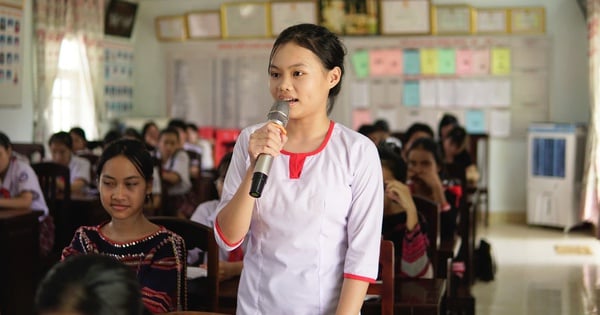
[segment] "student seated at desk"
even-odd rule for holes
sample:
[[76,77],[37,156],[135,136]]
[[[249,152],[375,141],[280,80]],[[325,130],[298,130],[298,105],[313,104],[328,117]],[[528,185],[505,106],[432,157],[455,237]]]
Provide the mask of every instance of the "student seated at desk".
[[[82,193],[84,189],[90,182],[90,171],[91,165],[89,161],[84,158],[76,156],[73,152],[73,145],[71,136],[66,132],[57,132],[50,137],[48,144],[49,145],[53,162],[69,167],[70,175],[71,193],[74,194]],[[57,185],[60,190],[64,189],[64,182],[57,181]]]
[[379,152],[381,161],[385,191],[383,224],[382,229],[383,238],[394,242],[396,261],[396,274],[403,277],[416,278],[433,278],[433,268],[427,253],[429,242],[426,232],[426,223],[424,217],[418,213],[409,188],[402,181],[406,179],[406,170],[401,165],[402,158],[386,146],[379,146]]
[[40,252],[43,256],[49,253],[54,244],[54,224],[40,187],[37,175],[28,163],[24,162],[16,157],[13,153],[11,141],[6,134],[0,132],[0,211],[3,209],[29,209],[42,211],[44,213],[39,217],[40,225]]
[[72,150],[74,153],[78,155],[83,154],[89,154],[93,152],[87,148],[87,140],[85,132],[82,128],[78,127],[74,127],[69,130],[69,134],[72,140]]
[[441,205],[442,211],[440,215],[440,233],[442,239],[448,239],[453,238],[456,233],[458,209],[462,193],[460,186],[453,183],[444,181],[440,176],[442,168],[442,159],[436,142],[431,138],[419,138],[413,142],[407,153],[408,164],[407,177],[407,185],[410,187],[412,194],[431,200]]
[[447,134],[445,138],[442,141],[442,151],[444,155],[444,161],[445,165],[461,171],[460,178],[466,179],[466,183],[462,185],[471,186],[475,186],[479,179],[479,173],[477,167],[473,162],[470,155],[467,151],[467,145],[469,138],[465,129],[461,126],[455,125]]
[[[220,251],[219,270],[219,279],[222,281],[240,275],[243,267],[243,253],[246,242],[245,240],[243,245],[230,252],[226,251],[222,247]],[[214,223],[217,213],[217,207],[219,203],[219,198],[201,203],[196,209],[191,218],[192,221],[195,221],[210,227],[214,227]],[[219,196],[221,195],[223,187],[223,183],[230,163],[232,158],[232,151],[223,156],[217,168],[218,177],[215,181],[216,188]]]
[[189,158],[187,153],[180,148],[179,132],[175,129],[170,127],[161,131],[159,136],[158,153],[161,165],[162,165],[161,178],[166,185],[168,198],[169,198],[167,206],[169,211],[175,212],[174,214],[189,218],[197,206],[188,200],[187,195],[191,189],[191,184],[189,170]]
[[133,269],[142,288],[142,296],[144,304],[152,313],[159,313],[186,309],[185,299],[186,285],[185,277],[186,265],[186,253],[183,239],[174,233],[149,221],[143,214],[143,207],[151,190],[153,162],[143,143],[135,140],[123,139],[111,143],[104,151],[98,163],[99,192],[102,205],[110,216],[111,220],[96,226],[83,226],[78,229],[70,245],[63,250],[63,260],[72,255],[93,253],[115,257]]

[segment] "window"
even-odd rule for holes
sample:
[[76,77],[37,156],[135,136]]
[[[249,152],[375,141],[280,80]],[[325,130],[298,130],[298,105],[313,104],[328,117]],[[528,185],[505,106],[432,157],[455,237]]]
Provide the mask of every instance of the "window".
[[92,84],[84,45],[82,45],[79,39],[73,37],[69,37],[64,39],[61,45],[58,66],[57,76],[53,84],[51,100],[51,110],[50,114],[51,128],[52,132],[67,131],[74,126],[80,126],[85,130],[87,138],[94,139],[98,137]]

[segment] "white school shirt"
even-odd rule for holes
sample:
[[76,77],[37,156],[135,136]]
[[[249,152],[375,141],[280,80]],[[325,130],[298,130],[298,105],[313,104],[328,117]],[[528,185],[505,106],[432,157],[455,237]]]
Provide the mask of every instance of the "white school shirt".
[[[333,314],[337,306],[344,277],[371,282],[377,278],[383,207],[383,183],[381,167],[376,147],[369,139],[342,125],[332,122],[323,145],[312,153],[300,154],[284,152],[275,158],[261,198],[256,199],[252,215],[247,248],[238,294],[237,314]],[[243,130],[236,143],[232,161],[225,180],[219,211],[231,200],[245,175],[250,162],[247,151],[250,134],[262,125],[256,125]],[[216,221],[215,234],[220,246],[229,250],[238,246],[241,240],[225,240]]]
[[[209,227],[214,227],[214,223],[216,219],[217,212],[217,208],[219,203],[219,199],[216,199],[203,202],[199,204],[193,214],[190,218],[190,220],[197,222]],[[198,260],[199,253],[203,251],[199,251],[189,250],[188,253],[188,262],[192,261],[193,262]],[[229,257],[229,251],[228,251],[220,247],[219,259],[223,261],[227,261]],[[241,245],[244,253],[246,249],[245,244],[248,242],[245,242]]]
[[70,161],[68,166],[70,171],[70,182],[73,183],[77,179],[81,179],[85,181],[88,185],[91,181],[90,174],[91,170],[91,166],[90,161],[86,159],[78,156],[72,153]]
[[2,182],[1,186],[0,199],[5,192],[8,192],[9,198],[13,198],[24,192],[32,192],[32,203],[30,208],[33,210],[40,210],[44,212],[44,215],[39,217],[40,221],[47,215],[49,214],[48,208],[41,190],[37,176],[29,164],[13,156],[9,164],[5,177]]
[[178,174],[181,180],[176,184],[168,187],[167,192],[169,196],[186,194],[191,188],[191,184],[189,172],[189,157],[187,153],[183,150],[177,150],[173,156],[166,161],[163,165],[163,169],[168,171],[172,171]]

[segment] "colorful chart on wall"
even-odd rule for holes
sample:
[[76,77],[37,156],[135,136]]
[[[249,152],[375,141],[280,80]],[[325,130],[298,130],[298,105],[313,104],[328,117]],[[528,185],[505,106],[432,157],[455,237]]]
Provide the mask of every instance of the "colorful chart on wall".
[[22,96],[22,71],[23,67],[22,48],[22,27],[23,11],[19,8],[8,6],[0,5],[0,96],[0,106],[5,107],[16,107],[21,106]]

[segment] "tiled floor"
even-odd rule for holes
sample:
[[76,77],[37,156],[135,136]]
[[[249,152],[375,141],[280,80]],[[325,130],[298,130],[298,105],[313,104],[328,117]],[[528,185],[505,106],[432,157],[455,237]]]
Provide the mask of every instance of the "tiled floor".
[[[516,314],[539,315],[562,315],[599,314],[600,300],[600,241],[594,238],[591,229],[578,229],[565,234],[561,229],[504,224],[491,226],[487,229],[479,228],[478,236],[487,239],[491,244],[498,267],[495,280],[490,282],[476,282],[473,288],[473,294],[476,298],[476,314],[481,315],[509,315]],[[554,245],[566,245],[589,246],[592,254],[586,255],[576,254],[560,255],[555,252]]]

